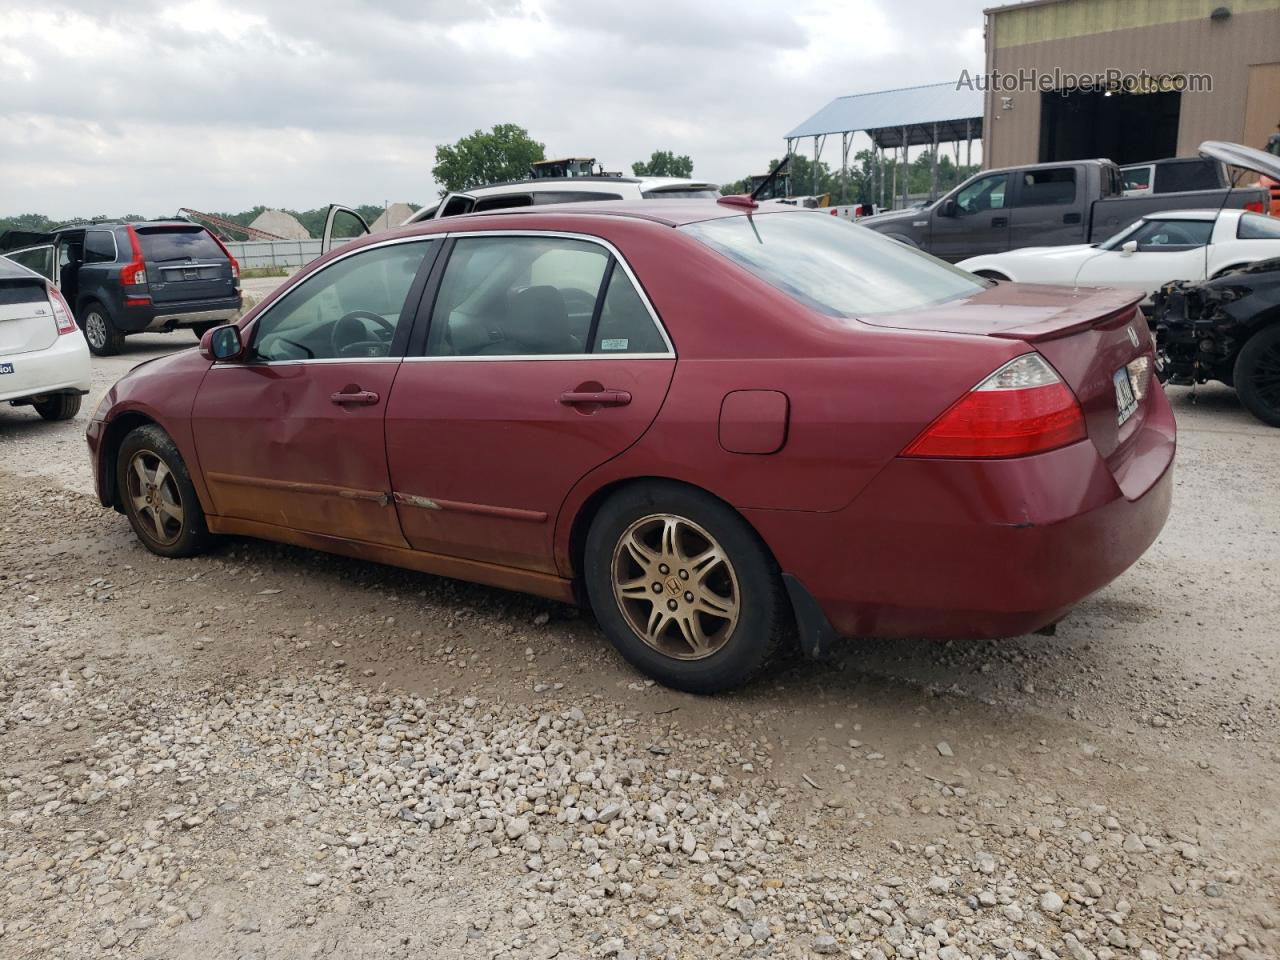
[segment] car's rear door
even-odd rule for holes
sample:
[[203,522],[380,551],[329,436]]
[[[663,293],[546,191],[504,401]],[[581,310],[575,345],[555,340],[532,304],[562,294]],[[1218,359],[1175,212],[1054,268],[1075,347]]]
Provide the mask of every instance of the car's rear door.
[[184,224],[149,226],[139,224],[132,227],[145,265],[149,294],[157,308],[188,302],[232,297],[236,295],[236,281],[227,255],[208,231],[197,224]]
[[357,541],[405,546],[390,493],[383,417],[438,242],[425,238],[403,238],[355,250],[330,262],[297,283],[254,320],[246,332],[250,347],[246,361],[213,364],[198,391],[191,418],[199,461],[212,500],[212,512],[218,516]]
[[1078,168],[1065,165],[1016,172],[1013,178],[1013,202],[1009,212],[1009,249],[1033,246],[1055,246],[1081,243],[1084,239],[1085,226],[1077,180]]
[[387,450],[393,490],[405,537],[417,550],[554,573],[553,532],[557,513],[571,488],[582,476],[635,443],[654,420],[664,400],[675,366],[674,350],[634,276],[610,246],[596,239],[558,234],[485,233],[451,239],[433,296],[429,295],[386,411]]

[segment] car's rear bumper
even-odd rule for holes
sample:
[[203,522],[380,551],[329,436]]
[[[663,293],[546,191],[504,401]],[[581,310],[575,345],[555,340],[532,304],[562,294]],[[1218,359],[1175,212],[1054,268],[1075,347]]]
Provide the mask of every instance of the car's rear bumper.
[[151,303],[144,305],[124,305],[117,323],[121,330],[130,333],[167,330],[179,327],[187,327],[207,323],[218,323],[229,322],[237,316],[241,309],[242,297],[238,294],[234,297],[204,300]]
[[1144,422],[1122,469],[1113,473],[1089,440],[1033,457],[991,461],[893,460],[845,510],[827,514],[756,510],[744,511],[774,551],[783,570],[807,589],[838,634],[849,636],[1001,637],[1025,634],[1058,621],[1076,603],[1115,579],[1141,556],[1162,529],[1170,508],[1175,438],[1173,415],[1161,390],[1151,395]]
[[13,373],[0,375],[0,402],[10,401],[66,392],[87,393],[91,384],[90,354],[83,336],[77,331],[60,335],[53,345],[43,350],[0,357],[0,363],[13,365]]

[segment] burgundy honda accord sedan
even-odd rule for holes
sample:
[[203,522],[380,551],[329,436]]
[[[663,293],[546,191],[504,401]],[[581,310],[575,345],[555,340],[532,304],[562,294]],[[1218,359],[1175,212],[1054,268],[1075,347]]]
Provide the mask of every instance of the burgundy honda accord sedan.
[[304,269],[236,324],[209,331],[197,349],[144,363],[112,387],[87,430],[101,503],[125,513],[145,547],[168,558],[193,555],[219,533],[258,537],[589,605],[607,636],[636,667],[670,686],[703,693],[731,688],[757,674],[784,640],[820,657],[838,636],[999,637],[1043,629],[1132,564],[1156,538],[1169,511],[1176,429],[1169,405],[1152,376],[1153,347],[1131,291],[991,284],[866,229],[809,211],[756,209],[742,198],[528,208],[429,223],[350,242]]

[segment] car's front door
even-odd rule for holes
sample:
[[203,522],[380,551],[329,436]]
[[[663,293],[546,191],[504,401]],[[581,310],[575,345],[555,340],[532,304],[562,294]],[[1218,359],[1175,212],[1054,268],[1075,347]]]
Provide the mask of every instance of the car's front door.
[[341,205],[331,204],[328,209],[321,239],[321,256],[327,253],[335,247],[368,234],[371,232],[369,225],[357,211]]
[[554,573],[553,534],[557,513],[573,485],[590,470],[624,451],[641,437],[662,406],[674,369],[674,352],[656,316],[624,262],[602,242],[554,234],[488,235],[453,239],[425,331],[418,330],[393,391],[385,423],[392,485],[405,536],[417,550]]
[[953,262],[981,254],[1002,252],[1009,249],[1009,173],[997,173],[971,181],[950,197],[935,205],[930,215],[930,252],[939,257]]
[[200,386],[191,417],[197,454],[216,515],[360,541],[405,546],[391,497],[385,450],[384,414],[438,241],[411,238],[364,248],[332,261],[297,284],[253,321],[246,333],[249,345],[244,361],[214,364]]
[[[1112,249],[1102,249],[1080,267],[1074,282],[1083,286],[1103,286],[1112,285],[1140,289],[1149,294],[1168,282],[1176,280],[1196,281],[1204,278],[1205,264],[1205,246],[1209,241],[1213,226],[1211,220],[1184,220],[1149,218]],[[1131,252],[1125,248],[1131,244],[1137,245]]]

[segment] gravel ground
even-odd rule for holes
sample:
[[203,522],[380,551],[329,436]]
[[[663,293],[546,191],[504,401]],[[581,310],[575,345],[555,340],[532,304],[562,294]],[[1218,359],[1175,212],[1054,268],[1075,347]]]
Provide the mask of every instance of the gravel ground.
[[130,339],[125,356],[95,362],[96,389],[79,421],[48,425],[24,410],[0,408],[0,957],[657,958],[729,957],[984,958],[1274,958],[1280,955],[1280,718],[1278,642],[1280,433],[1254,424],[1226,389],[1171,390],[1182,428],[1174,515],[1158,543],[1134,569],[1073,612],[1054,636],[985,643],[851,641],[830,665],[794,661],[737,695],[702,700],[652,686],[609,651],[588,615],[528,597],[236,538],[196,561],[163,561],[144,552],[122,518],[93,501],[81,433],[98,395],[135,362],[189,344],[180,334]]

